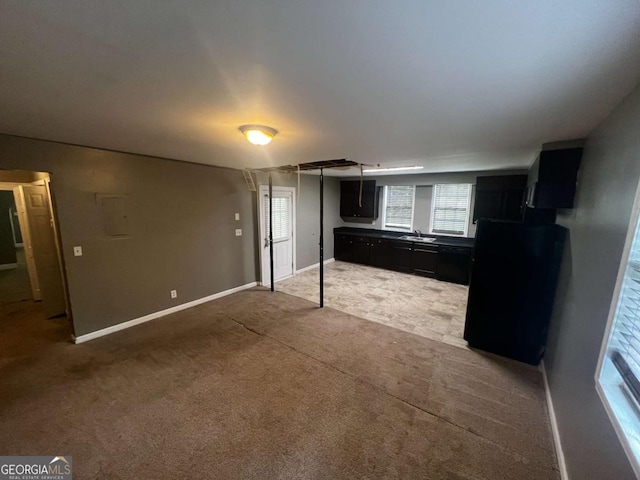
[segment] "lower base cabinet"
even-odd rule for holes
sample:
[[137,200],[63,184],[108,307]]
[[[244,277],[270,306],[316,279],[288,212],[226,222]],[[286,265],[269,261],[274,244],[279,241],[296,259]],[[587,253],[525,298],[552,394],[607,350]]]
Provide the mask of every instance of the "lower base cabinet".
[[354,237],[351,244],[352,248],[352,260],[353,262],[367,265],[370,264],[370,243],[368,239],[364,238]]
[[435,244],[422,244],[417,242],[383,239],[379,238],[335,233],[334,238],[334,255],[336,260],[356,263],[434,278],[444,281],[465,284],[469,283],[471,259],[471,247],[455,247]]
[[352,236],[348,235],[336,234],[334,237],[334,256],[336,260],[350,262],[352,261]]
[[412,256],[412,242],[406,242],[390,240],[389,242],[388,259],[388,268],[394,270],[402,272],[411,273],[413,272]]
[[370,248],[369,265],[380,268],[388,268],[389,252],[389,241],[384,239],[372,239],[370,243]]
[[440,250],[436,278],[443,281],[468,285],[470,277],[471,262],[469,250],[461,247],[448,247],[443,246]]
[[438,246],[420,246],[418,245],[414,247],[412,259],[413,259],[413,263],[414,273],[424,276],[436,277],[438,265]]

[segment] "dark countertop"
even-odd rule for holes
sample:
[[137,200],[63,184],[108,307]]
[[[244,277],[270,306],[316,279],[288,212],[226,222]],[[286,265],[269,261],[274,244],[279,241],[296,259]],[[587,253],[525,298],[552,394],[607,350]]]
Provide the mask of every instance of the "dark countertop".
[[[392,240],[398,240],[405,235],[410,235],[410,233],[378,230],[350,227],[338,227],[334,229],[334,234],[341,234],[359,236],[365,236],[373,238],[380,238]],[[475,243],[475,238],[441,236],[425,234],[422,234],[423,237],[437,237],[436,241],[427,243],[421,242],[412,242],[417,244],[426,245],[432,244],[437,245],[473,248]]]

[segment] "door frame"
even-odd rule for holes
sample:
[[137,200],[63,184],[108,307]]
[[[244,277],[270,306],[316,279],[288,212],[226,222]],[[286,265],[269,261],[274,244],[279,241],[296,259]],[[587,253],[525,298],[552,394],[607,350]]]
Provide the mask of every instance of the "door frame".
[[[257,196],[257,206],[258,240],[258,248],[260,271],[260,285],[266,285],[268,284],[263,277],[263,252],[264,250],[262,241],[265,237],[265,232],[262,225],[262,201],[263,195],[268,195],[269,185],[259,184],[256,192]],[[272,185],[273,191],[279,190],[283,191],[290,192],[292,196],[292,276],[296,276],[296,252],[297,236],[296,213],[296,188],[292,187]],[[285,277],[274,281],[276,283],[290,277]]]
[[65,302],[65,310],[66,318],[70,320],[75,335],[75,328],[73,324],[73,320],[71,310],[71,303],[68,285],[67,274],[61,235],[58,220],[57,207],[51,185],[51,174],[48,174],[48,177],[44,179],[44,184],[47,194],[49,202],[51,221],[54,234],[54,240],[58,257],[59,266]]
[[[65,304],[65,316],[70,322],[73,330],[74,328],[67,274],[60,232],[60,228],[54,190],[51,172],[43,172],[32,170],[21,170],[17,171],[0,169],[0,176],[8,176],[7,181],[3,181],[4,184],[12,186],[11,190],[8,187],[3,190],[12,191],[15,187],[40,185],[45,187],[46,192],[49,203],[49,213],[53,231],[59,269],[61,277]],[[30,182],[20,178],[13,178],[16,173],[23,174],[40,175],[39,179]],[[19,225],[22,233],[28,229],[28,223],[19,213],[18,218]],[[33,285],[30,275],[30,289]],[[16,200],[16,208],[19,204]],[[26,246],[23,237],[23,245]]]

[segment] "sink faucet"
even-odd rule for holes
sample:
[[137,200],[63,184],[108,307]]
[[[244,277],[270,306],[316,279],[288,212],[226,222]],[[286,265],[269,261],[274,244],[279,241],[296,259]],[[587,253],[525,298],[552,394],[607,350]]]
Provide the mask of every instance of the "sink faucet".
[[417,234],[417,235],[419,238],[422,234],[423,233],[419,230],[417,229],[413,231],[415,232],[413,233]]

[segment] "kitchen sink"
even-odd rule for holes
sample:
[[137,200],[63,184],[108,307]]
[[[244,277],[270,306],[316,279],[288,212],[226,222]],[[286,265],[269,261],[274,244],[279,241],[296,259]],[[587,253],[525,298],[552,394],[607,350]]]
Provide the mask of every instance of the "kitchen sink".
[[436,239],[435,237],[423,237],[412,235],[407,235],[400,237],[400,239],[426,243],[431,243],[437,240]]

